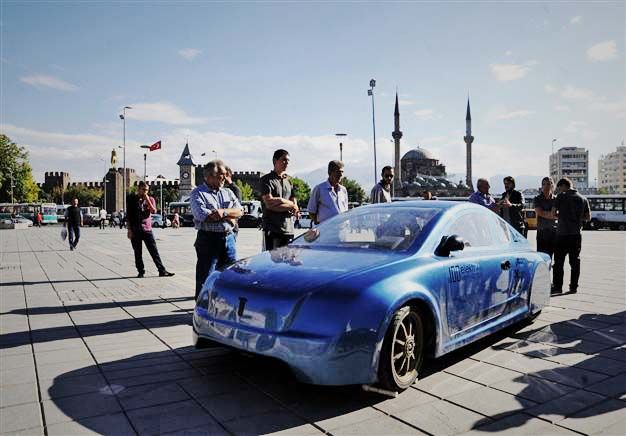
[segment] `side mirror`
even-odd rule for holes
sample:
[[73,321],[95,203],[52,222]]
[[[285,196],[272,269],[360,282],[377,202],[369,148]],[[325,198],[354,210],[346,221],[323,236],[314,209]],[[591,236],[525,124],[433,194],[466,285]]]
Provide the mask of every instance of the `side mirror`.
[[462,238],[455,234],[443,237],[435,252],[436,256],[448,257],[452,251],[459,251],[464,249],[465,244]]

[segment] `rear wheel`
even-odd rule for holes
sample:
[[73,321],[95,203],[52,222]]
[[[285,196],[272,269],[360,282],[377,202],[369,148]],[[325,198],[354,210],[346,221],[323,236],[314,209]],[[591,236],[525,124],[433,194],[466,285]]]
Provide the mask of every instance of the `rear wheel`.
[[424,334],[422,318],[416,310],[408,305],[397,311],[387,331],[380,358],[379,371],[379,381],[383,388],[393,391],[405,390],[414,383],[423,362],[424,348]]

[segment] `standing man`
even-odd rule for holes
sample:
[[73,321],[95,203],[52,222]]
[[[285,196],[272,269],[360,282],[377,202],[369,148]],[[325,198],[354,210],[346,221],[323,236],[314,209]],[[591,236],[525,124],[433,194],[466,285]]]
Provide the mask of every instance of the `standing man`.
[[261,193],[263,213],[262,219],[265,244],[265,249],[269,251],[273,249],[287,245],[294,238],[294,228],[292,216],[299,217],[299,207],[292,191],[292,185],[286,171],[290,161],[289,152],[283,149],[279,149],[274,152],[272,160],[274,169],[261,178]]
[[35,219],[35,225],[39,228],[41,228],[41,225],[43,220],[43,216],[41,212],[37,212],[34,217]]
[[571,181],[567,178],[563,178],[556,184],[559,193],[554,201],[553,211],[558,219],[553,271],[553,285],[552,294],[561,294],[563,282],[563,269],[565,257],[569,255],[569,262],[571,269],[569,290],[571,294],[577,292],[580,273],[580,256],[582,237],[581,233],[583,222],[591,220],[589,201],[574,189]]
[[343,162],[336,160],[331,160],[328,165],[328,179],[315,187],[311,193],[308,205],[308,208],[312,221],[318,224],[336,215],[348,211],[348,195],[347,190],[344,186],[340,184],[344,174],[344,166]]
[[99,215],[100,213],[100,218],[99,227],[100,229],[104,229],[107,216],[107,213],[105,209],[101,209]]
[[483,178],[479,178],[477,181],[477,191],[473,192],[470,196],[468,200],[473,203],[481,205],[495,212],[497,212],[499,208],[493,196],[489,193],[490,185],[487,179]]
[[555,198],[554,191],[554,183],[552,177],[543,177],[541,184],[541,193],[534,197],[535,212],[537,217],[537,234],[536,238],[537,244],[537,251],[546,253],[552,258],[554,253],[556,237],[556,221],[552,210],[554,207]]
[[370,196],[370,203],[391,203],[391,188],[394,177],[394,171],[393,167],[389,166],[382,167],[381,176],[381,180],[372,188]]
[[197,253],[195,297],[197,299],[206,279],[213,271],[222,269],[229,264],[236,261],[236,243],[233,231],[237,220],[242,214],[242,208],[237,198],[231,190],[224,187],[226,176],[225,164],[220,160],[213,160],[208,163],[204,173],[205,183],[194,188],[190,196],[190,204],[194,219],[194,225],[197,232],[197,237],[194,245]]
[[128,212],[126,218],[128,220],[127,229],[128,227],[127,235],[131,242],[134,253],[135,263],[138,273],[137,278],[144,278],[145,270],[142,255],[142,242],[145,244],[159,272],[159,276],[164,277],[171,277],[175,273],[168,272],[163,265],[159,254],[152,230],[152,220],[151,215],[156,212],[156,202],[154,198],[148,195],[149,187],[144,181],[140,181],[137,188],[137,193],[132,193],[127,196],[127,206]]
[[240,203],[241,203],[242,199],[241,192],[240,188],[234,183],[232,177],[233,177],[233,173],[229,166],[225,166],[226,174],[227,172],[225,179],[225,184],[224,186],[232,191],[235,195]]
[[525,226],[523,214],[524,202],[524,198],[522,193],[515,189],[515,181],[512,176],[508,176],[503,179],[505,190],[503,193],[499,202],[500,210],[500,216],[521,234],[524,235],[524,230]]
[[65,214],[65,225],[68,230],[68,239],[71,252],[76,248],[80,238],[80,229],[83,225],[83,218],[82,213],[78,204],[78,199],[74,198],[71,205],[67,207]]

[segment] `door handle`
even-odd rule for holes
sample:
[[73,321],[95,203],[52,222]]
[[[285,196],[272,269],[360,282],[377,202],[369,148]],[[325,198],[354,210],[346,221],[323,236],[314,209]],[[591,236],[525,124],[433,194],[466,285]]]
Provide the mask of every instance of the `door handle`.
[[501,263],[501,268],[502,270],[506,270],[510,269],[511,264],[509,260],[506,260]]

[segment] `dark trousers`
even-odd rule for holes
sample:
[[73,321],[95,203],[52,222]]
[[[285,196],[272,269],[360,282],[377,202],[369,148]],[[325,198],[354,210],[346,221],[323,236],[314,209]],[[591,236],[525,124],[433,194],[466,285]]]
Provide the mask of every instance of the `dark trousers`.
[[556,232],[554,230],[538,229],[536,238],[537,244],[537,251],[542,252],[548,254],[552,259],[555,249]]
[[104,229],[105,227],[105,219],[103,219],[101,218],[99,223],[99,227],[100,229]]
[[558,292],[562,290],[564,272],[563,268],[566,256],[569,256],[569,262],[571,269],[571,273],[569,289],[573,291],[577,290],[580,273],[580,265],[581,235],[557,235],[555,246],[553,272],[553,285],[554,291]]
[[273,250],[273,249],[288,245],[288,243],[292,241],[294,236],[292,235],[272,232],[270,231],[264,231],[265,245],[266,250],[269,251]]
[[197,299],[208,276],[216,270],[220,270],[232,263],[236,262],[236,244],[235,237],[232,232],[228,233],[210,232],[199,230],[194,244],[197,256],[195,298]]
[[80,225],[76,225],[69,223],[68,226],[68,239],[70,247],[71,248],[75,248],[77,245],[79,241],[80,237]]
[[135,263],[138,273],[145,273],[144,263],[142,257],[142,240],[146,246],[157,268],[160,273],[166,270],[165,269],[160,258],[155,240],[152,232],[145,232],[141,230],[134,230],[132,234],[131,242],[135,258]]

